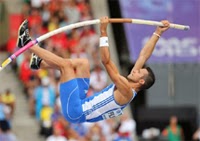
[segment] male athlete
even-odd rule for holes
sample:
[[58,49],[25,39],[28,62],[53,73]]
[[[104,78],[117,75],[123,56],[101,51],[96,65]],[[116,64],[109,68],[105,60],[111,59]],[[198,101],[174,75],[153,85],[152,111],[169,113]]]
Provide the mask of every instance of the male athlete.
[[[113,84],[111,84],[101,91],[96,93],[92,96],[86,98],[86,94],[89,87],[90,69],[89,64],[87,59],[65,59],[58,56],[36,45],[29,49],[34,53],[30,62],[30,66],[32,69],[47,68],[57,69],[61,71],[60,86],[60,96],[62,108],[63,115],[68,121],[73,123],[88,122],[94,122],[105,119],[112,118],[118,116],[122,114],[122,110],[129,104],[136,95],[137,92],[144,89],[147,89],[153,85],[155,80],[154,74],[150,68],[142,68],[147,60],[151,55],[158,40],[162,33],[169,28],[169,21],[161,21],[165,25],[162,27],[157,27],[155,31],[141,51],[138,59],[135,65],[130,73],[127,77],[123,77],[119,72],[117,68],[110,58],[109,47],[107,33],[107,26],[109,22],[108,17],[102,17],[100,20],[100,35],[101,33],[100,42],[100,48],[101,60],[106,69],[108,74],[113,82]],[[29,35],[28,26],[28,22],[24,21],[19,28],[18,47],[22,47],[32,40]]]

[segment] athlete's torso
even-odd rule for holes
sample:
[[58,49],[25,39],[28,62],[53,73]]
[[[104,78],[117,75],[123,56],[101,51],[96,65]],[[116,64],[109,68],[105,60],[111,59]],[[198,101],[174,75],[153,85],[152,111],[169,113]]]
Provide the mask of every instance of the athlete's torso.
[[124,105],[120,105],[115,101],[114,94],[115,85],[113,84],[110,85],[101,91],[97,93],[94,94],[94,95],[87,98],[82,102],[82,108],[86,118],[86,122],[87,121],[93,122],[105,119],[112,118],[118,116],[122,114],[122,111],[129,103],[135,97],[136,93],[137,92],[133,91],[133,96],[128,103]]

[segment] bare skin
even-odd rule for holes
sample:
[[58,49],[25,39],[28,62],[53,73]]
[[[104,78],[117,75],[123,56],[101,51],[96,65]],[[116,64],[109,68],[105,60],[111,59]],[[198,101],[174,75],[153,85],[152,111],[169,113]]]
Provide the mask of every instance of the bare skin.
[[[158,36],[154,35],[153,34],[147,43],[146,43],[144,47],[141,51],[139,57],[136,62],[136,63],[131,72],[126,79],[124,76],[120,75],[118,70],[117,68],[110,58],[109,48],[107,46],[103,47],[100,48],[102,62],[106,69],[111,79],[116,86],[114,92],[115,101],[121,105],[127,104],[132,99],[133,95],[132,89],[133,89],[137,92],[140,91],[140,87],[145,83],[145,80],[143,79],[145,75],[148,75],[148,71],[144,68],[142,68],[151,55],[159,38]],[[109,22],[109,21],[108,17],[102,17],[101,19],[101,23],[100,27],[101,37],[107,36],[107,26]],[[156,31],[154,32],[160,35],[169,28],[169,22],[165,20],[161,22],[164,24],[164,27],[157,27]]]

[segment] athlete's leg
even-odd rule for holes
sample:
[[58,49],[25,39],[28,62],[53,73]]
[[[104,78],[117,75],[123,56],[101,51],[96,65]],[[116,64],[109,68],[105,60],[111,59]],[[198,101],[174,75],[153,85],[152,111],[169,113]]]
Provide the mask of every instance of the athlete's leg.
[[[70,80],[74,78],[76,78],[72,65],[71,61],[60,57],[44,49],[39,47],[38,45],[35,45],[29,49],[40,58],[42,58],[38,61],[41,62],[41,60],[43,60],[50,66],[55,69],[56,69],[60,70],[61,74],[61,82],[65,82]],[[28,22],[26,19],[20,26],[18,32],[18,38],[17,45],[18,47],[22,47],[27,44],[27,43],[31,41],[31,38],[29,34],[28,26]]]
[[[89,63],[87,59],[64,59],[67,60],[71,61],[72,65],[72,69],[73,68],[75,73],[75,77],[79,79],[77,79],[80,89],[81,90],[83,90],[80,93],[80,98],[83,99],[86,97],[86,94],[89,88],[89,83],[90,71],[90,67]],[[55,68],[53,67],[36,55],[34,54],[33,53],[31,59],[30,63],[30,67],[33,69],[35,69],[44,68],[42,69]]]
[[[85,119],[82,108],[82,101],[80,98],[80,92],[78,80],[76,79],[77,77],[74,70],[75,66],[79,67],[78,66],[77,62],[78,63],[83,60],[73,62],[69,59],[65,59],[58,56],[42,48],[41,48],[37,45],[34,46],[30,48],[30,50],[39,57],[50,66],[55,69],[56,69],[60,70],[61,74],[60,94],[61,100],[62,110],[65,117],[68,121],[75,122],[83,122]],[[20,26],[19,32],[20,34],[18,44],[19,48],[20,47],[24,46],[19,43],[24,43],[28,40],[31,40],[28,33],[27,22],[24,22],[22,26]],[[85,65],[81,65],[80,70],[77,71],[80,77],[80,75],[81,68],[86,68]],[[82,75],[88,77],[88,73],[83,73],[85,75]],[[88,72],[89,71],[89,67],[88,67],[86,72]]]
[[42,60],[40,64],[40,68],[43,69],[53,69],[50,65],[43,60]]
[[[76,77],[79,78],[89,78],[90,76],[90,67],[89,63],[87,59],[83,59],[82,58],[78,59],[68,59],[70,60],[75,71]],[[43,60],[41,60],[38,70],[39,68],[44,69],[53,69],[53,67]]]
[[[74,68],[75,75],[77,79],[79,87],[80,94],[80,98],[82,99],[86,98],[87,93],[89,88],[89,82],[90,72],[90,68],[89,70],[90,66],[89,63],[87,59],[70,59],[71,63],[72,63],[72,67]],[[40,62],[40,65],[35,64],[35,66],[40,66],[37,68],[49,69],[53,68],[47,63],[43,60]],[[36,60],[35,63],[37,63]],[[31,66],[33,66],[32,64]]]
[[[89,63],[87,59],[68,59],[71,61],[72,65],[73,68],[75,73],[75,77],[76,77],[78,82],[80,93],[80,98],[82,99],[86,98],[86,94],[87,94],[89,87],[89,83],[90,71],[89,67],[90,69]],[[43,68],[46,69],[53,68],[53,67],[36,55],[34,54],[33,53],[31,59],[30,64],[30,68],[35,69]],[[68,60],[67,58],[66,60]]]
[[62,112],[64,116],[68,121],[73,122],[83,122],[85,119],[85,117],[83,113],[82,106],[81,93],[84,92],[80,87],[79,89],[79,84],[77,79],[73,79],[77,77],[76,76],[73,65],[72,61],[69,59],[64,59],[58,56],[57,56],[50,52],[38,46],[35,46],[31,48],[31,51],[37,55],[41,58],[48,64],[54,68],[59,69],[61,73],[60,95],[60,97],[62,108]]
[[43,60],[50,66],[55,69],[56,69],[60,70],[61,74],[61,80],[59,81],[64,82],[65,82],[70,80],[77,77],[75,76],[77,75],[75,75],[72,63],[69,59],[65,59],[58,56],[42,48],[41,48],[37,45],[34,46],[29,49],[35,54],[41,58]]

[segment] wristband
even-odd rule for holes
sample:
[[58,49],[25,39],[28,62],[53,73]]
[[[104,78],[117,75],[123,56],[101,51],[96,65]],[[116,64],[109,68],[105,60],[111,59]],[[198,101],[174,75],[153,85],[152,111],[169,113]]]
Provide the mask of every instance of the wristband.
[[161,36],[158,34],[154,32],[153,35],[155,35],[160,38]]
[[108,37],[104,36],[105,37],[100,37],[99,43],[99,47],[108,47],[109,46],[108,41]]

